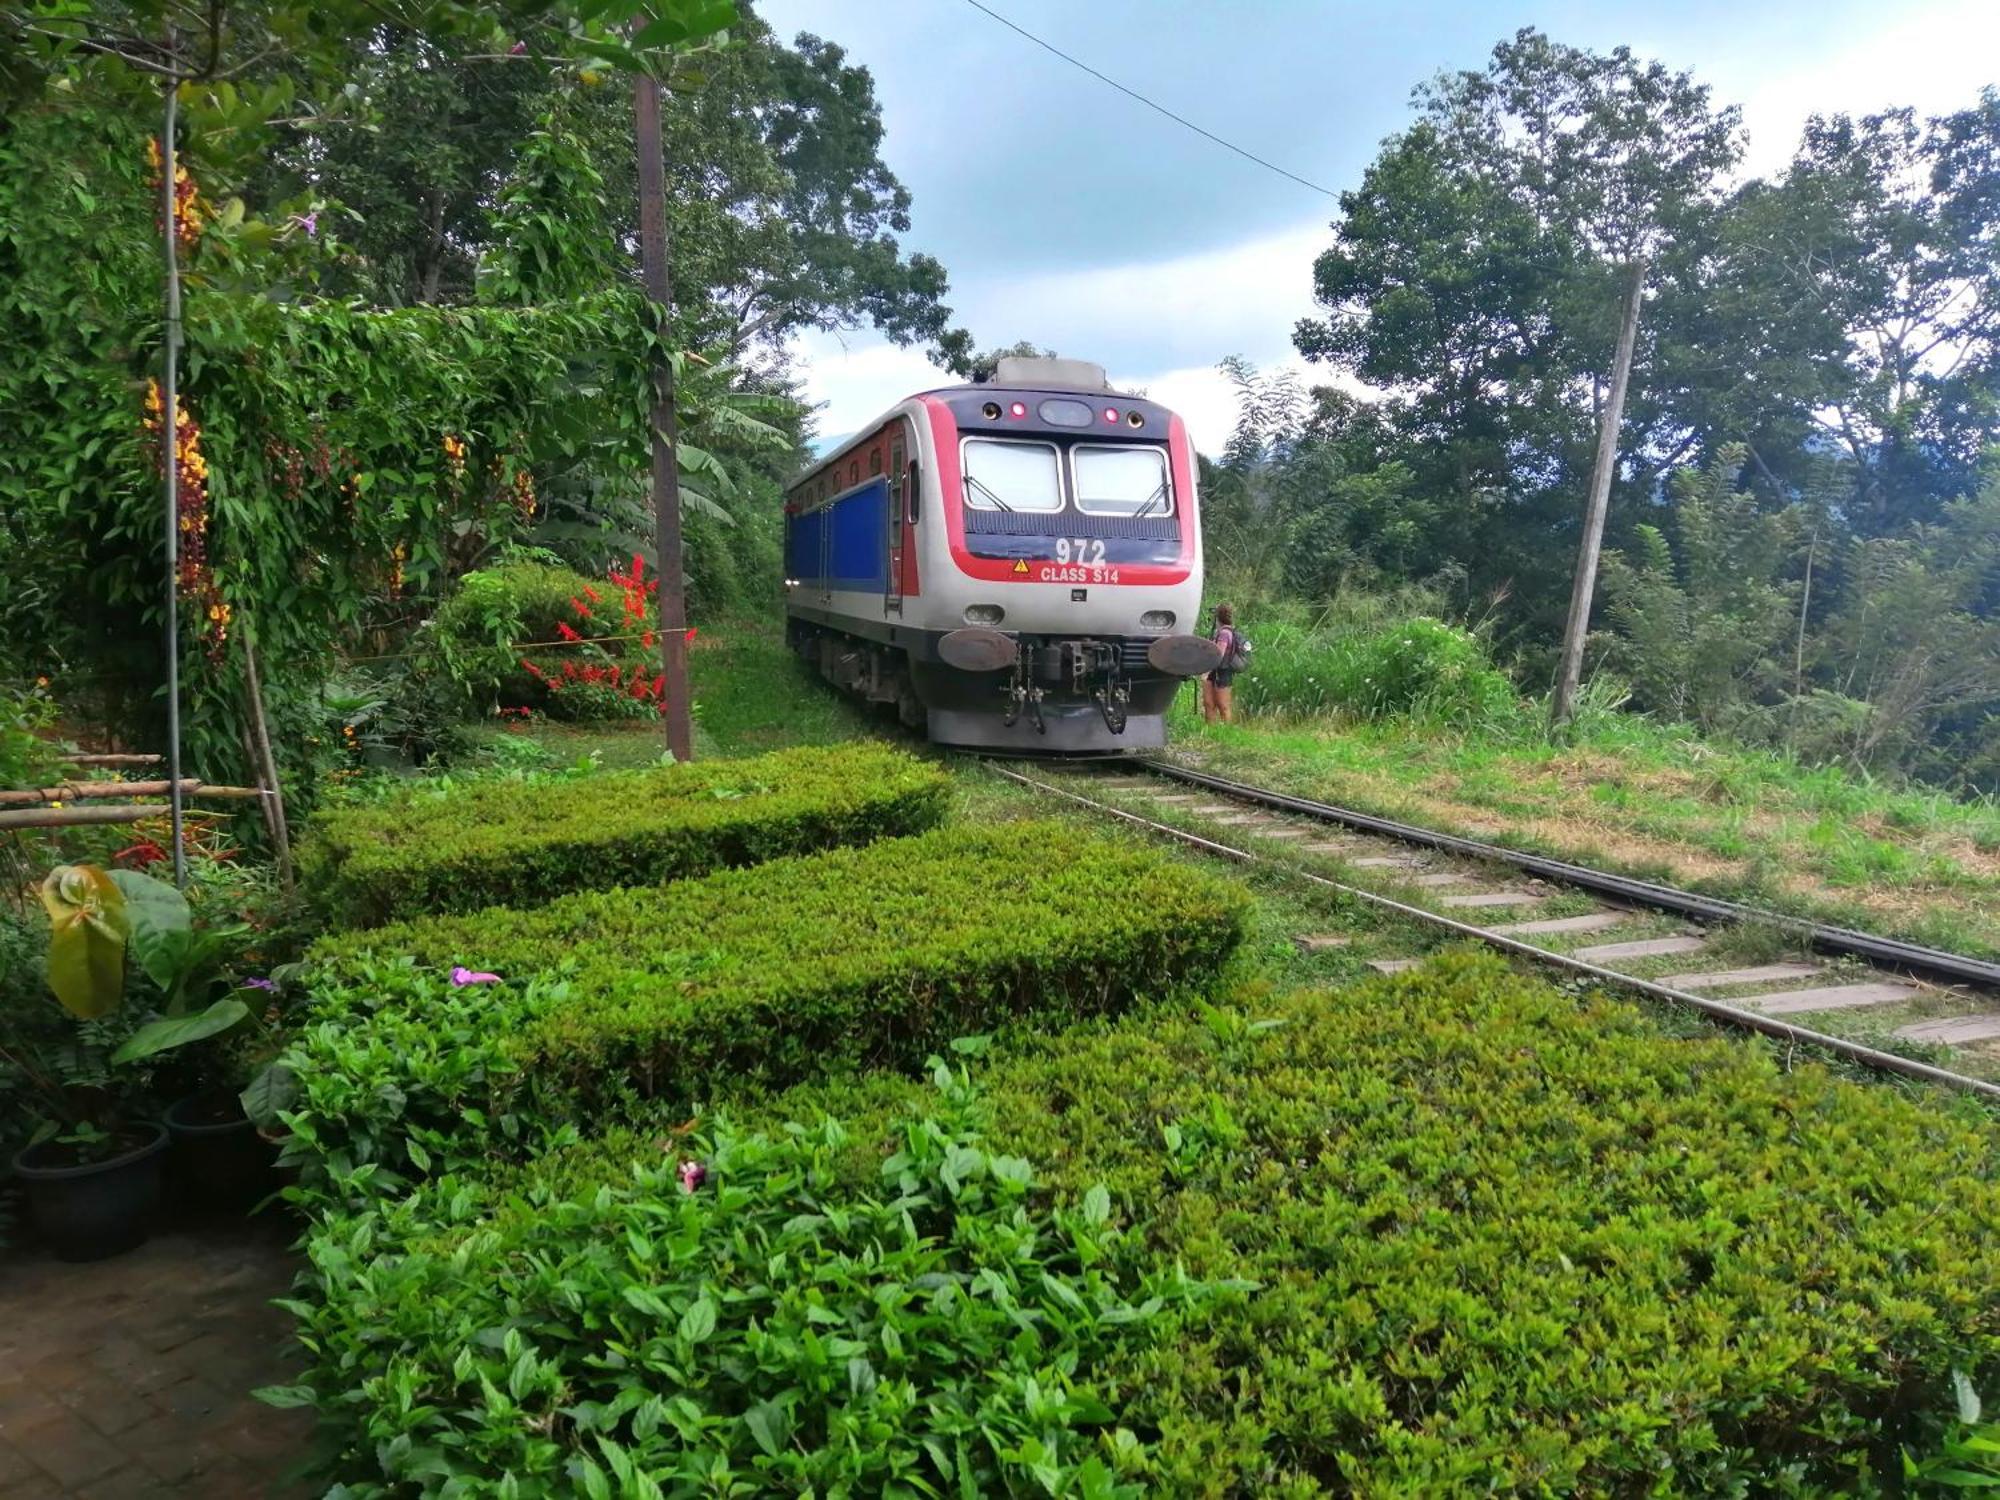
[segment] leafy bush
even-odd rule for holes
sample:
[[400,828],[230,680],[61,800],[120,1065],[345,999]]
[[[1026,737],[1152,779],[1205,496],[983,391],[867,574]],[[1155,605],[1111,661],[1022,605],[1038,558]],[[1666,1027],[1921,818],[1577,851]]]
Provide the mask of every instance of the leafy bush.
[[[948,1039],[1017,1016],[1116,1011],[1137,995],[1210,978],[1239,943],[1246,899],[1232,883],[1059,824],[1021,823],[998,829],[955,829],[786,860],[661,887],[574,894],[538,910],[428,919],[322,941],[312,954],[313,1019],[285,1061],[308,1095],[292,1121],[299,1155],[339,1175],[374,1162],[382,1173],[488,1151],[518,1153],[521,1141],[554,1123],[592,1119],[630,1094],[695,1103],[726,1077],[788,1082],[846,1064],[912,1064]],[[505,978],[455,989],[438,967],[457,964]]]
[[584,720],[651,715],[656,707],[650,688],[658,668],[648,602],[656,586],[645,581],[641,561],[635,557],[629,569],[600,579],[538,561],[517,561],[468,573],[433,616],[419,650],[428,652],[432,670],[418,677],[428,699],[439,700],[439,676],[451,687],[442,697],[460,711],[490,712],[495,706],[532,709],[563,718]]
[[1405,716],[1461,726],[1512,715],[1518,695],[1505,675],[1492,666],[1482,642],[1470,632],[1421,616],[1361,635],[1311,630],[1281,623],[1253,632],[1258,645],[1252,668],[1236,679],[1238,702],[1248,711],[1307,715],[1338,711],[1369,719]]
[[[2000,1239],[1991,1119],[1793,1065],[1731,1039],[1669,1039],[1633,1007],[1572,998],[1485,956],[1454,954],[1406,974],[1327,994],[1249,1000],[1241,1012],[1148,1015],[1064,1032],[995,1065],[984,1080],[991,1148],[1042,1162],[1059,1196],[1102,1182],[1137,1213],[1156,1265],[1261,1283],[1247,1304],[1154,1349],[1120,1352],[1091,1378],[1137,1435],[1160,1446],[1155,1490],[1181,1494],[1828,1494],[1887,1485],[1902,1446],[1923,1454],[1955,1368],[1989,1388],[2000,1371]],[[771,1104],[769,1119],[793,1118],[838,1098],[857,1138],[870,1141],[911,1089],[867,1087],[810,1085]],[[649,1136],[637,1131],[600,1148],[614,1163]]]
[[766,1138],[728,1129],[657,1145],[581,1194],[529,1178],[490,1218],[476,1186],[446,1180],[397,1203],[333,1219],[310,1238],[312,1299],[293,1304],[318,1362],[304,1386],[265,1393],[280,1403],[316,1405],[340,1455],[334,1467],[347,1495],[448,1494],[504,1478],[502,1493],[523,1496],[793,1493],[1137,1496],[1142,1449],[1091,1387],[1090,1372],[1112,1348],[1149,1345],[1173,1318],[1215,1300],[1217,1291],[1162,1268],[1137,1278],[1101,1186],[1063,1208],[1036,1193],[1031,1163],[987,1150],[967,1084],[933,1058],[944,1097],[934,1112],[900,1123],[869,1185],[848,1185],[835,1168],[850,1139],[831,1117]]
[[307,889],[331,923],[361,926],[421,912],[466,912],[490,905],[532,906],[568,891],[676,879],[830,845],[921,831],[943,818],[949,790],[945,773],[892,748],[863,744],[782,751],[760,757],[591,776],[550,785],[533,779],[472,781],[441,792],[421,788],[376,805],[332,810],[315,820],[299,861]]
[[35,687],[23,689],[0,685],[0,786],[21,787],[45,785],[60,774],[57,747],[45,736],[57,719],[57,708],[40,682]]

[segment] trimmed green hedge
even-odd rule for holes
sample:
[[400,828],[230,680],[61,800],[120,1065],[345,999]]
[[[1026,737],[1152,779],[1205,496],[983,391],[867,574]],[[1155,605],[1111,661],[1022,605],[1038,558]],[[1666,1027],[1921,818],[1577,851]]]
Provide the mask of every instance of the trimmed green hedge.
[[469,912],[496,905],[529,907],[575,890],[675,880],[830,846],[924,831],[939,824],[948,808],[949,780],[942,770],[889,747],[862,742],[844,746],[796,748],[747,759],[709,761],[542,784],[533,780],[472,783],[442,791],[419,789],[391,802],[334,810],[315,819],[300,858],[308,896],[333,926],[364,926],[432,912]]
[[[1183,1264],[1196,1279],[1249,1278],[1261,1287],[1242,1305],[1082,1373],[1154,1452],[1150,1489],[1171,1495],[1826,1494],[1892,1489],[1902,1445],[1924,1453],[1960,1369],[1984,1392],[2000,1382],[2000,1141],[1989,1116],[1802,1066],[1787,1072],[1740,1039],[1671,1039],[1634,1007],[1571,997],[1485,956],[1453,955],[1406,974],[1339,992],[1251,1000],[1249,1010],[1114,1021],[1074,1028],[996,1064],[983,1080],[990,1148],[1037,1161],[1059,1199],[1103,1181],[1149,1247],[1151,1269]],[[858,1143],[872,1143],[913,1105],[918,1086],[880,1078],[795,1089],[747,1124],[841,1111]],[[634,1130],[548,1158],[532,1179],[582,1202],[657,1148],[657,1131]],[[459,1254],[477,1241],[452,1235],[436,1251]],[[846,1168],[862,1181],[873,1165],[858,1151]]]
[[[1120,1010],[1137,996],[1210,980],[1239,943],[1248,899],[1238,886],[1137,845],[1113,842],[1065,825],[1026,821],[985,829],[957,828],[769,863],[658,887],[575,893],[533,910],[432,918],[324,939],[310,954],[311,1017],[287,1061],[306,1097],[293,1122],[300,1156],[402,1172],[412,1138],[422,1158],[453,1158],[644,1098],[700,1102],[722,1078],[788,1083],[838,1066],[911,1065],[951,1038],[1030,1014],[1061,1018]],[[501,975],[503,982],[453,989],[444,976],[454,965]]]

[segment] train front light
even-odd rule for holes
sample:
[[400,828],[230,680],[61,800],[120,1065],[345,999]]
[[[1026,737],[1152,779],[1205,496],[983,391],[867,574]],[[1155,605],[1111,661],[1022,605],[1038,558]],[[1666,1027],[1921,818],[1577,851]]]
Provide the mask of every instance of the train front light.
[[971,604],[963,610],[963,618],[970,625],[991,627],[999,625],[1004,618],[1005,612],[1001,606],[994,604]]
[[1163,631],[1170,629],[1176,621],[1176,613],[1170,610],[1149,610],[1141,613],[1140,620],[1141,627],[1148,630]]

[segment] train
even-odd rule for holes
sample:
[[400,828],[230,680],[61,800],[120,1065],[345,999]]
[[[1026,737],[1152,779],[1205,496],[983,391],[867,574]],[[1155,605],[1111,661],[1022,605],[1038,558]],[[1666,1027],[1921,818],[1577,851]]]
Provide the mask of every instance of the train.
[[1165,744],[1167,712],[1181,684],[1216,667],[1220,649],[1195,630],[1204,579],[1195,456],[1182,418],[1153,400],[1112,390],[1102,367],[1077,360],[1002,358],[992,380],[914,393],[815,461],[786,489],[784,566],[788,644],[837,687],[895,710],[905,725],[940,745],[997,753],[1088,755],[1157,749]]

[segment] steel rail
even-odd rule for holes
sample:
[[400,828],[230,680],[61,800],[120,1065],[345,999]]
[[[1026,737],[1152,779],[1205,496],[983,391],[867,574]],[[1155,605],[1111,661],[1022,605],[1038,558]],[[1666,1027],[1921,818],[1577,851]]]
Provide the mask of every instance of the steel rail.
[[1692,1009],[1715,1020],[1792,1044],[1816,1047],[1873,1068],[1999,1100],[2000,1084],[1985,1081],[1654,982],[1634,977],[1344,883],[1144,817],[986,761],[987,770],[1036,791],[1061,798],[1240,863],[1267,865],[1289,876],[1522,957]]
[[1782,928],[1823,951],[1854,955],[1882,965],[1956,982],[2000,989],[2000,963],[1829,925],[1557,859],[1416,826],[1152,759],[1133,759],[1125,765],[1242,800],[1461,856],[1506,864],[1539,877],[1609,896],[1709,921],[1753,921]]

